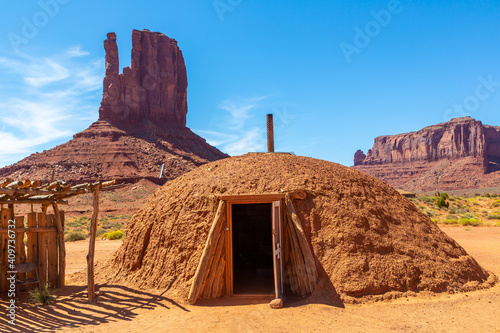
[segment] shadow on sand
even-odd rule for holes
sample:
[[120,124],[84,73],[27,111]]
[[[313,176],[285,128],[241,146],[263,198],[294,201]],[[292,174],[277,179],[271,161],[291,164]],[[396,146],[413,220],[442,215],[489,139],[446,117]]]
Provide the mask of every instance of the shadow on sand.
[[95,325],[122,320],[132,321],[138,314],[134,311],[138,309],[153,309],[157,307],[168,309],[175,307],[187,312],[188,310],[174,301],[162,295],[166,292],[157,295],[118,285],[102,285],[95,303],[87,303],[87,294],[85,286],[67,286],[56,291],[57,300],[48,306],[34,306],[26,302],[27,295],[23,294],[21,300],[16,299],[16,325],[13,326],[7,322],[6,310],[9,300],[5,294],[0,294],[0,332],[48,332],[63,328],[76,328],[82,326]]

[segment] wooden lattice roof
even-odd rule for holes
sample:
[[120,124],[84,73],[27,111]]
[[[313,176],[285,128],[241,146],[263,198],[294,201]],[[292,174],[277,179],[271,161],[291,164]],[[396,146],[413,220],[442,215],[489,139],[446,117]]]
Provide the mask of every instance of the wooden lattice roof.
[[116,184],[116,180],[103,182],[99,181],[92,183],[84,183],[73,186],[61,180],[54,181],[50,183],[43,184],[39,181],[33,181],[29,180],[21,181],[17,181],[7,178],[0,185],[0,204],[67,204],[66,199],[76,195],[94,192],[96,188],[103,190],[112,190],[121,188],[129,185],[124,183],[120,184]]

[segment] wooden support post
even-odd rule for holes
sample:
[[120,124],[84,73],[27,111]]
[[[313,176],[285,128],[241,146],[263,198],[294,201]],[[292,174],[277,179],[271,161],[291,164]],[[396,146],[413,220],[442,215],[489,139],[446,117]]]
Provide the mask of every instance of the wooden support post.
[[[289,224],[290,228],[294,230],[289,230],[291,235],[295,231],[298,242],[297,243],[297,249],[292,250],[292,256],[300,251],[302,254],[302,260],[299,260],[298,266],[299,270],[301,289],[305,289],[308,295],[313,292],[317,283],[318,274],[314,256],[309,246],[309,243],[303,230],[301,222],[296,212],[291,199],[287,193],[286,198],[286,206],[288,217],[291,223]],[[293,234],[290,240],[293,241]]]
[[99,211],[99,193],[100,185],[97,185],[94,190],[93,211],[92,219],[90,229],[89,252],[87,256],[88,272],[88,301],[92,303],[95,299],[94,269],[94,263],[95,241],[96,237],[97,223]]
[[[47,246],[48,246],[47,250],[48,270],[48,282],[51,287],[56,287],[58,284],[58,269],[57,246],[57,233],[51,232],[47,234]],[[47,226],[52,227],[56,224],[55,219],[55,215],[49,214],[51,215],[47,215]]]
[[[38,268],[38,248],[37,233],[29,232],[27,235],[27,262],[35,263]],[[28,222],[27,224],[28,228],[37,228],[37,213],[31,212],[33,213],[28,213]],[[27,276],[28,278],[35,277],[35,272],[30,272]]]
[[226,211],[226,206],[225,201],[221,200],[218,207],[215,217],[206,241],[205,247],[203,252],[192,283],[188,297],[191,304],[194,304],[201,294],[207,273],[209,263],[213,258],[214,253],[216,249],[217,242],[222,231],[222,227],[224,223]]
[[55,215],[55,219],[57,231],[58,249],[59,247],[58,256],[58,287],[63,287],[65,284],[65,258],[66,254],[64,236],[64,213],[59,210],[58,205],[54,203],[53,208]]
[[[0,234],[0,292],[6,292],[8,289],[7,273],[8,269],[8,234]],[[0,227],[5,228],[3,229],[8,229],[8,222],[10,217],[9,214],[9,209],[4,208],[0,212]]]
[[[42,233],[38,233],[38,273],[41,286],[44,286],[47,280],[47,233],[40,232]],[[42,212],[43,213],[38,213],[38,227],[46,227],[46,214]]]

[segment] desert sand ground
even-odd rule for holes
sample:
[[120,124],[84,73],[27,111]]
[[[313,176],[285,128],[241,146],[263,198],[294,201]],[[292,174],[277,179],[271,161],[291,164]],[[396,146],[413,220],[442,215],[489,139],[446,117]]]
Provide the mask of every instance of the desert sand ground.
[[[288,303],[283,309],[272,310],[267,303],[244,305],[224,300],[201,306],[192,306],[162,296],[162,291],[137,290],[117,285],[101,286],[97,304],[86,303],[86,291],[80,274],[68,274],[67,280],[68,286],[57,291],[58,299],[53,305],[42,307],[23,305],[17,309],[17,325],[13,327],[6,323],[5,311],[6,299],[1,299],[0,331],[5,332],[213,332],[379,332],[395,331],[416,332],[500,332],[500,283],[491,289],[459,294],[444,294],[406,298],[383,302],[359,305],[338,305]],[[461,244],[482,266],[500,276],[500,228],[488,227],[467,228],[463,227],[443,227],[442,229]],[[88,249],[88,241],[67,243],[67,273],[85,270],[85,256]],[[97,260],[102,260],[113,252],[120,245],[120,241],[97,241]]]

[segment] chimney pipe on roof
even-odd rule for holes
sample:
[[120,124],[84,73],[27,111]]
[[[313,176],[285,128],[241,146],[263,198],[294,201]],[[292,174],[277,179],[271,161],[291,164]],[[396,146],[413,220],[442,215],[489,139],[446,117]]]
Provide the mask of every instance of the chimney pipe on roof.
[[273,114],[268,114],[266,115],[267,125],[267,139],[268,153],[274,153],[274,139],[273,120]]

